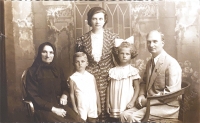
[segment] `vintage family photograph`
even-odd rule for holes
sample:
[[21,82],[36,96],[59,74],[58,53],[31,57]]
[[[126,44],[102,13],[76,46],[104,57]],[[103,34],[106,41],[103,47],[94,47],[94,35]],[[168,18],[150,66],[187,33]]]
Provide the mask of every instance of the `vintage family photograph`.
[[118,0],[114,1],[108,0],[61,0],[57,1],[31,0],[0,0],[0,86],[0,122],[32,122],[47,123],[51,122],[76,123],[165,123],[200,123],[200,73],[200,0]]

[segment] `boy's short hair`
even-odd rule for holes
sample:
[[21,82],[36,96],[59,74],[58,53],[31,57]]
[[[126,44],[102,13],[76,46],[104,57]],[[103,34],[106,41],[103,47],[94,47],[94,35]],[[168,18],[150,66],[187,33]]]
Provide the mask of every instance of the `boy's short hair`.
[[76,52],[73,56],[73,66],[75,63],[75,59],[78,57],[83,57],[88,61],[87,55],[83,52]]

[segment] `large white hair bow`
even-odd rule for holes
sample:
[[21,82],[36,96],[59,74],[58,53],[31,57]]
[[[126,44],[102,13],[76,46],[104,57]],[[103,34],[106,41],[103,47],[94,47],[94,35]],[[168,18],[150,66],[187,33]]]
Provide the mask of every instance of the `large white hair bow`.
[[124,40],[125,39],[115,39],[115,47],[119,47],[122,42],[129,42],[130,44],[134,44],[134,36],[130,36],[130,37]]

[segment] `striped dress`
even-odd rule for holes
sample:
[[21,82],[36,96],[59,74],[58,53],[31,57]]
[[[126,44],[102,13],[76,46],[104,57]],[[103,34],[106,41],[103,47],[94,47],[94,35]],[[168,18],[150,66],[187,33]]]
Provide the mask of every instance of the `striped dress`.
[[100,97],[101,107],[102,112],[100,116],[99,117],[99,122],[103,122],[107,121],[109,115],[107,114],[106,107],[106,91],[108,83],[108,73],[111,68],[114,67],[114,64],[112,56],[112,49],[114,46],[114,42],[115,38],[118,38],[118,35],[107,30],[104,30],[103,35],[103,42],[102,55],[100,61],[97,63],[94,59],[92,53],[91,33],[91,31],[88,32],[82,36],[77,39],[76,46],[76,52],[85,52],[87,55],[89,64],[86,69],[89,72],[94,75],[97,83],[97,87],[99,92]]

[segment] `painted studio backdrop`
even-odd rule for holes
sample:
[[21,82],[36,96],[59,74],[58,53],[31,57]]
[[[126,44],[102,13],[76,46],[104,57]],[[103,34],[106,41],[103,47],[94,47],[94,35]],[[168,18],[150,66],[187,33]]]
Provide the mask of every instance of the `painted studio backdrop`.
[[122,1],[124,2],[94,1],[86,2],[62,1],[51,2],[43,1],[25,2],[19,1],[4,1],[5,29],[6,68],[7,80],[7,91],[8,113],[9,121],[27,121],[26,111],[22,104],[20,79],[24,70],[31,66],[36,55],[39,44],[46,41],[52,42],[56,47],[58,51],[59,62],[63,67],[66,77],[69,77],[72,73],[74,69],[72,63],[72,58],[74,51],[75,39],[90,30],[90,28],[87,24],[87,12],[91,7],[98,6],[104,7],[108,14],[108,22],[106,28],[118,34],[121,38],[125,39],[131,36],[134,36],[135,45],[138,50],[139,54],[131,63],[140,70],[141,77],[143,73],[146,63],[150,56],[146,47],[146,33],[153,29],[156,29],[162,32],[165,36],[165,44],[164,49],[171,55],[179,61],[183,70],[183,79],[191,83],[191,87],[186,95],[185,104],[183,111],[184,121],[190,123],[199,123],[199,113],[200,95],[199,91],[200,77],[200,37],[200,5],[199,0],[164,0],[155,2],[143,1]]

